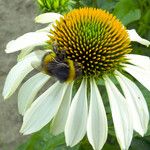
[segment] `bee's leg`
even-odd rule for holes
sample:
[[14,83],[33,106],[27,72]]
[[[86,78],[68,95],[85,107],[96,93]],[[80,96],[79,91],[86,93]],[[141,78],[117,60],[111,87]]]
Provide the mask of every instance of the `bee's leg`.
[[78,76],[82,75],[82,70],[80,66],[75,62],[74,65],[76,72],[76,77],[80,77]]
[[54,53],[57,55],[59,52],[58,50],[58,46],[57,42],[54,42],[52,45]]
[[65,50],[61,50],[60,55],[63,60],[66,58],[67,58],[66,51]]
[[63,61],[66,57],[66,50],[63,49],[61,50],[60,51],[57,43],[56,40],[52,45],[54,53],[56,54],[58,59],[60,60],[58,61]]

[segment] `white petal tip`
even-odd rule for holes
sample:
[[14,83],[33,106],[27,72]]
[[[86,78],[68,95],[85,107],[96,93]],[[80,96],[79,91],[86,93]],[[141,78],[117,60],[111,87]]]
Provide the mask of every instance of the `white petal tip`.
[[40,23],[43,24],[50,23],[40,15],[41,16],[37,16],[34,20],[36,23]]
[[141,129],[141,131],[135,131],[142,137],[144,137],[147,132],[147,130],[148,126],[146,129]]
[[4,100],[8,99],[8,97],[4,96],[3,98]]
[[4,99],[4,100],[8,99],[11,95],[7,93],[8,94],[4,94],[4,93],[3,91],[2,95]]
[[30,133],[29,134],[21,131],[19,132],[23,135],[29,135]]
[[5,52],[8,53],[12,53],[16,51],[15,47],[14,49],[13,46],[15,42],[15,40],[11,40],[13,41],[9,41],[6,46]]
[[143,130],[143,132],[139,134],[143,137],[146,135],[148,129],[148,125],[147,124],[147,128]]
[[17,51],[17,50],[9,48],[6,47],[5,52],[6,53],[12,53]]
[[23,123],[19,132],[23,134],[24,132],[24,125]]
[[19,132],[24,135],[24,130],[23,132],[22,126]]
[[77,144],[72,142],[70,142],[72,141],[68,142],[66,141],[67,148],[68,147],[73,147]]
[[34,19],[36,23],[40,23],[40,19],[41,21],[40,16],[38,16]]
[[5,52],[8,53],[12,53],[9,49],[5,49]]
[[13,40],[9,42],[8,43],[5,50],[6,53],[10,53],[25,49],[27,49],[31,48],[35,46],[45,45],[47,44],[46,41],[49,40],[48,33],[46,32],[31,32],[27,33],[19,37],[15,40]]
[[29,131],[25,129],[24,126],[22,126],[19,132],[24,135],[28,135],[32,133],[31,132],[27,132]]
[[146,46],[149,47],[150,43],[150,41],[147,40],[140,37],[137,33],[135,29],[130,29],[132,30],[127,30],[131,41],[134,41]]
[[145,43],[147,44],[145,44],[148,48],[150,44],[150,42],[146,40]]
[[18,110],[20,115],[24,116],[25,112],[25,110],[20,111],[22,110]]
[[149,47],[150,43],[149,41],[145,39],[140,39],[142,40],[138,41],[139,43],[148,47]]
[[35,20],[36,23],[40,23],[44,24],[47,23],[51,23],[57,20],[59,20],[59,18],[63,15],[61,15],[57,13],[45,13],[43,14],[42,14],[36,17]]
[[[70,147],[74,147],[77,143],[78,145],[78,142],[74,142],[72,139],[66,139],[65,142],[66,142],[66,146]],[[66,137],[66,136],[65,135],[65,137]]]

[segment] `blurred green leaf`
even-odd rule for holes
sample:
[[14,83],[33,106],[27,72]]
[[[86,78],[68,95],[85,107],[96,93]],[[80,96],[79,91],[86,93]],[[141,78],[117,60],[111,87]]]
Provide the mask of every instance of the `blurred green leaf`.
[[97,7],[103,9],[108,10],[109,12],[113,12],[112,11],[114,8],[117,2],[117,0],[97,0]]
[[[140,9],[141,11],[141,18],[138,20],[129,24],[128,27],[128,28],[133,29],[131,28],[135,28],[139,34],[140,35],[145,38],[148,39],[150,39],[150,0],[131,0],[136,4],[136,8]],[[137,48],[139,46],[138,44]],[[147,49],[149,49],[148,47]]]
[[[142,18],[140,20],[138,28],[138,32],[142,35],[146,35],[147,33],[147,36],[149,32],[149,40],[150,38],[150,9],[149,10],[145,11],[146,12],[142,14]],[[149,4],[149,9],[150,7],[150,6]]]
[[48,126],[44,128],[40,131],[32,135],[31,136],[27,141],[16,149],[17,150],[53,150],[57,147],[61,145],[65,144],[64,136],[63,134],[56,136],[51,135],[49,131],[49,126]]
[[115,16],[116,14],[117,18],[119,18],[121,20],[124,25],[126,25],[132,22],[140,19],[141,15],[141,10],[139,9],[137,4],[133,2],[135,1],[131,0],[121,0],[116,4],[113,14],[114,13]]
[[81,150],[80,148],[80,144],[77,145],[73,147],[67,147],[65,141],[64,134],[59,134],[61,135],[55,136],[51,135],[49,131],[49,125],[48,125],[38,132],[30,136],[26,142],[19,146],[16,150]]
[[119,146],[116,144],[105,144],[103,149],[101,150],[120,150]]
[[80,141],[79,149],[77,150],[93,150],[92,147],[89,142],[87,137],[85,136],[81,142]]
[[123,24],[126,25],[134,21],[139,20],[141,16],[141,12],[140,9],[136,9],[134,10],[129,11],[122,19],[121,19]]
[[150,141],[149,141],[144,138],[136,138],[134,139],[133,139],[130,150],[150,150]]

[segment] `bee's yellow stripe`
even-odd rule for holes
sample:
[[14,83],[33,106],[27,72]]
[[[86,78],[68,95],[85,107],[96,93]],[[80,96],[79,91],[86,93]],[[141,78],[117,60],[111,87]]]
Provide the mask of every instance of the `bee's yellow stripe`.
[[69,81],[69,82],[74,80],[75,78],[75,74],[76,76],[75,71],[74,62],[71,60],[67,60],[69,67],[69,73],[67,81]]
[[51,54],[47,54],[44,58],[44,64],[48,64],[49,62],[53,61],[56,56],[56,54],[54,53],[49,53]]

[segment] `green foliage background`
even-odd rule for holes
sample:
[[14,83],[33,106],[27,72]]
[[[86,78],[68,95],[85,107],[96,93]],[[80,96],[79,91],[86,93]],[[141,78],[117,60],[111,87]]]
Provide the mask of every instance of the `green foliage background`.
[[[41,13],[46,12],[58,12],[63,14],[69,11],[74,8],[84,7],[84,6],[100,8],[107,10],[117,16],[128,29],[132,29],[135,28],[139,35],[140,35],[144,38],[150,40],[150,0],[75,0],[77,1],[69,0],[37,0],[38,5],[37,9],[40,8]],[[64,135],[62,134],[58,136],[54,136],[50,134],[50,125],[48,125],[40,131],[36,133],[31,135],[26,142],[20,145],[16,150],[92,150],[92,148],[88,142],[86,137],[76,146],[72,148],[68,147],[66,147],[65,142]],[[149,150],[150,148],[150,126],[149,124],[149,129],[145,137],[141,137],[137,134],[135,133],[132,143],[130,147],[130,150]],[[104,147],[103,150],[119,150],[119,147],[114,134],[113,126],[109,125],[109,133],[107,142]],[[150,49],[148,46],[148,48],[137,43],[133,43],[133,53],[135,53],[150,56]],[[150,94],[143,86],[138,83],[137,83],[140,88],[144,94],[144,95],[146,99],[150,110]],[[109,112],[109,108],[108,107],[108,111],[106,107],[107,112]],[[107,116],[111,118],[111,115]],[[106,95],[102,96],[106,97]]]

